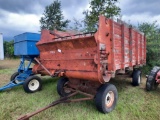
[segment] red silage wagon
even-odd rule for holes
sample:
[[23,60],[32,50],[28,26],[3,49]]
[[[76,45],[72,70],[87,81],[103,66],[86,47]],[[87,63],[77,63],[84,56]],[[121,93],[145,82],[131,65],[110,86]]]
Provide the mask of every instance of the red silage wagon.
[[66,32],[43,30],[42,29],[41,40],[36,44],[40,52],[40,57],[36,58],[37,64],[35,64],[33,68],[33,72],[37,74],[55,76],[59,76],[60,78],[57,85],[57,90],[60,96],[66,96],[70,94],[74,91],[80,91],[89,94],[95,98],[95,103],[98,110],[104,113],[107,113],[113,110],[116,104],[118,97],[117,90],[115,86],[109,83],[110,79],[115,77],[117,75],[127,75],[131,71],[133,71],[132,76],[132,84],[135,86],[140,84],[141,76],[141,71],[137,68],[140,66],[145,65],[146,61],[146,42],[144,34],[133,28],[121,22],[116,22],[110,19],[100,16],[99,19],[99,25],[97,31],[93,33],[77,34]]

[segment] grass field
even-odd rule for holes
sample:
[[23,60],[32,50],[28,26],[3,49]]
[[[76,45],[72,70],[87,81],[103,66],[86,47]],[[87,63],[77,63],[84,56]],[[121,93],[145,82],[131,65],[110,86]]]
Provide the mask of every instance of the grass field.
[[[97,111],[93,101],[78,102],[76,103],[61,104],[51,108],[31,118],[31,120],[159,120],[160,118],[159,109],[160,111],[160,87],[155,91],[150,92],[146,92],[145,87],[145,79],[143,76],[142,83],[139,87],[132,87],[130,83],[131,79],[124,78],[111,80],[111,81],[117,88],[119,97],[117,105],[114,111],[108,114],[103,114]],[[56,89],[57,80],[49,77],[42,77],[43,83],[43,87],[42,91],[36,93],[30,94],[25,93],[22,86],[17,87],[0,93],[0,120],[16,120],[18,117],[34,111],[38,109],[47,105],[53,101],[59,98]],[[20,60],[5,60],[0,62],[0,87],[8,82],[9,82],[10,77],[17,69]]]

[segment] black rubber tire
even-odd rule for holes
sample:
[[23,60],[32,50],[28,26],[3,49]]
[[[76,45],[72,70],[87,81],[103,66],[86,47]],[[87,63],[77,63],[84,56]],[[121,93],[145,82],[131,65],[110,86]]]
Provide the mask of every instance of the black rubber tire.
[[159,84],[155,82],[157,81],[155,79],[157,72],[159,72],[160,71],[160,67],[155,66],[151,71],[148,76],[147,78],[146,85],[146,90],[149,91],[156,90]]
[[139,70],[135,70],[133,71],[132,80],[132,85],[135,86],[139,86],[141,82],[141,71]]
[[[40,78],[37,76],[30,76],[24,81],[23,85],[24,91],[27,93],[33,93],[37,91],[40,91],[42,88],[42,83],[41,78]],[[33,86],[35,86],[35,83],[31,83],[34,81],[32,80],[37,80],[34,82],[37,82],[38,86],[37,85],[36,89],[32,89],[29,87]],[[31,86],[30,86],[30,85],[31,85]]]
[[58,81],[57,86],[57,90],[58,94],[62,97],[64,97],[72,93],[72,92],[67,93],[64,91],[64,87],[67,83],[68,82],[68,78],[60,78]]
[[14,72],[16,73],[12,74],[11,78],[10,76],[10,81],[13,81],[13,83],[17,84],[17,81],[16,83],[15,79],[19,74],[19,72]]
[[[103,113],[108,113],[112,111],[112,109],[113,111],[117,103],[118,97],[118,93],[116,87],[112,84],[107,83],[102,85],[101,85],[97,92],[96,96],[95,97],[95,104],[98,110]],[[107,107],[106,104],[106,96],[110,93],[112,93],[114,97],[110,100],[112,100],[111,105]]]

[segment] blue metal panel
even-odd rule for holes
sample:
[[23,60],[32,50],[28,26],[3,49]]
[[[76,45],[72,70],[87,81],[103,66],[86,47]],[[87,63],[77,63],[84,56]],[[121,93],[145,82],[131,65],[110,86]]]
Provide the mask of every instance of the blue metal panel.
[[35,56],[35,54],[39,54],[39,51],[36,46],[36,42],[34,41],[29,41],[28,43],[27,41],[27,46],[30,48],[28,49],[27,50],[28,55],[32,55],[31,54],[33,55],[33,52]]
[[14,43],[14,55],[27,55],[28,54],[27,51],[27,41],[22,41],[20,42]]
[[14,37],[14,42],[18,42],[26,40],[29,41],[29,40],[34,41],[39,41],[40,39],[40,34],[36,33],[25,32],[25,33],[20,34]]
[[17,56],[22,55],[28,55],[26,56],[31,55],[39,55],[39,51],[36,46],[36,42],[40,40],[40,34],[35,33],[31,33],[28,32],[21,34],[14,37],[14,55],[19,55]]

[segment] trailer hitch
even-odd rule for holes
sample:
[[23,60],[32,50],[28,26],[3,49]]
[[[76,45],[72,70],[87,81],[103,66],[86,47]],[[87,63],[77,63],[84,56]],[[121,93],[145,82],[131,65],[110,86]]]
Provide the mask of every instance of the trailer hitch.
[[[61,98],[57,100],[52,102],[52,103],[47,106],[36,111],[32,113],[30,113],[20,117],[20,118],[17,119],[20,120],[30,120],[28,119],[39,113],[49,108],[59,104],[62,103],[78,102],[81,101],[91,100],[95,97],[93,95],[89,94],[79,91],[77,91],[73,92],[74,93],[67,95],[69,96],[61,97]],[[73,99],[68,99],[70,98],[78,94],[78,93],[83,95],[86,96],[88,97]]]

